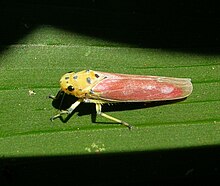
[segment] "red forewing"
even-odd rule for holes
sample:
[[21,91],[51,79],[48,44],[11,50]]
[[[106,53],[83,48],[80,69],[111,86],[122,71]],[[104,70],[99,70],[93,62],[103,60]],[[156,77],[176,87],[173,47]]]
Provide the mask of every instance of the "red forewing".
[[96,94],[94,95],[99,95],[99,99],[122,102],[129,101],[129,102],[148,101],[173,100],[176,99],[180,99],[188,96],[192,91],[192,85],[190,79],[184,78],[158,77],[160,76],[144,76],[132,75],[116,74],[97,72],[104,74],[106,78],[101,81],[95,86],[94,86],[92,90]]

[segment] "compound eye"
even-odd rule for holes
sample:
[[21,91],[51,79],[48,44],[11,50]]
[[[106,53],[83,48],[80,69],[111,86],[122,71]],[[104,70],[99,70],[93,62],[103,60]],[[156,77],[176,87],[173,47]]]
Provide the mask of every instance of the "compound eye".
[[71,86],[69,86],[66,88],[70,91],[74,91],[74,87],[70,85]]

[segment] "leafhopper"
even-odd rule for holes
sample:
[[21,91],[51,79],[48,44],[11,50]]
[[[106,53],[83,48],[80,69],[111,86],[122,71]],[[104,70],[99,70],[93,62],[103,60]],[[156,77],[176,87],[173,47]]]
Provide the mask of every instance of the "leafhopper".
[[[61,110],[56,116],[51,117],[51,120],[58,118],[65,114],[70,115],[81,102],[90,103],[94,103],[96,106],[96,110],[97,114],[109,119],[117,123],[119,123],[131,129],[131,125],[126,122],[119,119],[113,117],[102,112],[102,104],[109,103],[132,102],[149,102],[158,101],[175,100],[184,98],[188,96],[192,93],[193,87],[190,78],[176,78],[172,77],[152,76],[138,75],[122,74],[102,72],[90,70],[84,70],[76,73],[72,72],[65,73],[61,78],[60,83],[61,91],[69,95],[76,97],[77,99],[69,108],[65,110]],[[48,96],[53,99],[56,99],[56,96]]]

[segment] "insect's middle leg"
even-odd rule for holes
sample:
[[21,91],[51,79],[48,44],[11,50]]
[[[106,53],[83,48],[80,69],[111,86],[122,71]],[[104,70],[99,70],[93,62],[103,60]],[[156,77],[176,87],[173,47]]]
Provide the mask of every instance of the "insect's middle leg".
[[130,125],[127,123],[123,121],[108,115],[102,112],[101,111],[101,104],[97,103],[96,104],[96,110],[97,114],[109,119],[116,122],[121,124],[129,128],[130,130],[132,128],[131,125]]

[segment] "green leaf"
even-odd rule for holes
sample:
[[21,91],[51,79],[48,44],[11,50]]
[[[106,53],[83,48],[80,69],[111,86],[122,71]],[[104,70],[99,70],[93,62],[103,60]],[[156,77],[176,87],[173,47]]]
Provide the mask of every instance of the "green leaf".
[[[0,102],[1,106],[0,117],[0,156],[6,157],[66,155],[100,153],[109,153],[143,151],[207,146],[220,144],[220,75],[220,55],[213,55],[196,52],[188,52],[183,50],[139,48],[124,44],[116,43],[65,31],[48,26],[42,26],[33,31],[17,44],[8,46],[0,55]],[[90,69],[107,72],[146,75],[154,75],[191,78],[194,89],[192,94],[185,100],[179,102],[151,107],[132,109],[117,110],[118,105],[111,105],[108,114],[125,121],[133,126],[133,130],[130,131],[126,128],[117,124],[107,124],[108,120],[104,118],[98,117],[99,123],[95,124],[91,122],[90,114],[85,114],[81,116],[73,115],[67,123],[63,123],[58,119],[52,122],[48,119],[57,112],[51,105],[51,100],[46,97],[50,94],[55,95],[59,89],[59,79],[65,73],[72,70],[76,72],[86,69]],[[87,109],[95,109],[89,105]],[[82,107],[87,108],[86,103]]]

